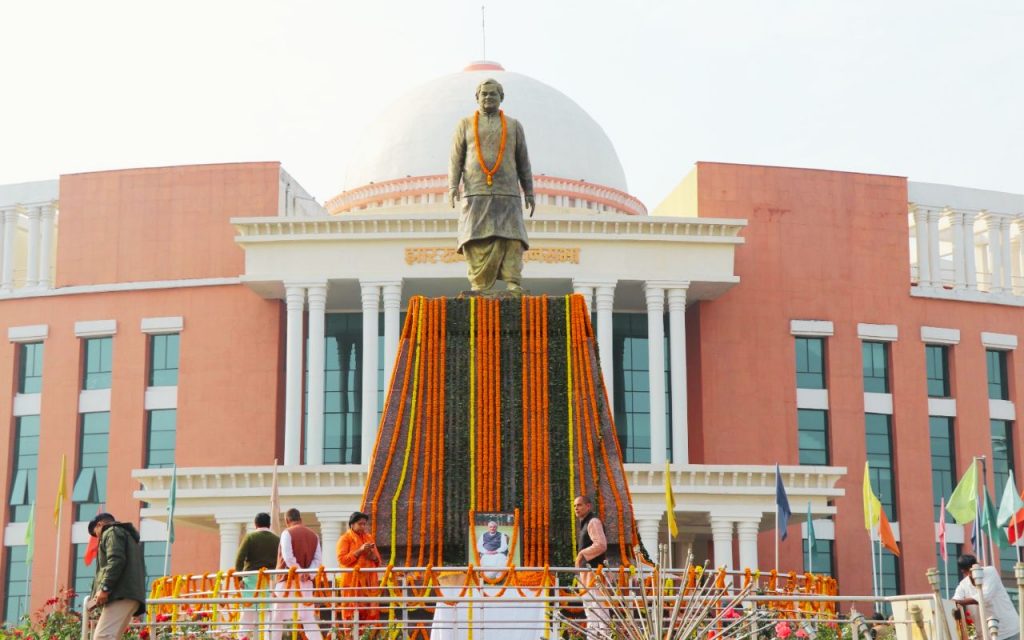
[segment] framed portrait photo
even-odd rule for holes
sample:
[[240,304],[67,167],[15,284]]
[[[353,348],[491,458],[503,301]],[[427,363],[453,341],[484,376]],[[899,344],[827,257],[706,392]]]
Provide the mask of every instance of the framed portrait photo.
[[511,565],[517,567],[521,565],[517,528],[518,524],[516,513],[477,512],[472,515],[471,531],[469,537],[468,562],[484,570],[493,569],[497,571]]

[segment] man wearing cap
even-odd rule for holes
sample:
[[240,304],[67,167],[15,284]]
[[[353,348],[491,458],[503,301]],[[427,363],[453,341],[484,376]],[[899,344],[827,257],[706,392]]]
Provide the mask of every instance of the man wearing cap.
[[112,514],[100,513],[91,520],[88,526],[89,535],[98,538],[97,568],[89,608],[102,607],[92,640],[119,640],[127,628],[133,616],[145,613],[146,581],[139,534],[133,524],[118,522]]

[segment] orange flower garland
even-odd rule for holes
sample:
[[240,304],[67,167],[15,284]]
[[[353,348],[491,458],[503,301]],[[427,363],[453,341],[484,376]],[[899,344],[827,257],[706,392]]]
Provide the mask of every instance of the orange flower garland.
[[489,169],[486,165],[483,155],[482,148],[482,142],[479,133],[479,111],[474,112],[474,134],[476,141],[477,160],[479,165],[486,176],[488,187],[493,186],[493,177],[499,169],[501,165],[506,147],[507,137],[507,124],[505,116],[502,110],[498,111],[501,123],[501,133],[498,153],[493,167]]

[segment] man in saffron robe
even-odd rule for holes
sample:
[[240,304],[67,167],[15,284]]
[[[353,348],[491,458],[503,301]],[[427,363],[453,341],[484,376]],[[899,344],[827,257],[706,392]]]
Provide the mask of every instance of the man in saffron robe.
[[[352,513],[349,520],[349,528],[338,540],[336,549],[338,561],[341,567],[349,569],[360,569],[360,572],[345,572],[340,577],[343,597],[375,597],[379,595],[379,587],[380,576],[377,572],[361,570],[376,568],[381,565],[381,557],[375,545],[373,537],[368,531],[369,517],[366,513],[357,511]],[[346,621],[353,621],[357,612],[360,625],[378,620],[380,616],[379,606],[370,603],[345,603],[342,615]]]
[[504,280],[510,293],[521,294],[521,279],[524,251],[529,247],[523,216],[523,198],[532,216],[535,205],[532,172],[523,129],[518,121],[508,117],[498,108],[505,95],[502,86],[495,79],[486,79],[478,85],[476,93],[479,109],[474,115],[464,118],[458,123],[453,140],[448,173],[449,203],[453,207],[462,198],[462,211],[459,219],[457,252],[465,255],[472,291],[484,294],[489,293],[497,279]]

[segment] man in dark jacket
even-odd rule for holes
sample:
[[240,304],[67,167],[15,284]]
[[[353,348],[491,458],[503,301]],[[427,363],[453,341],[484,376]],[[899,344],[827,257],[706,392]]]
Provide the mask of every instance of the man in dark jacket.
[[145,573],[139,534],[132,523],[119,523],[110,513],[99,513],[88,525],[89,535],[98,538],[97,572],[94,582],[90,608],[103,607],[92,640],[119,640],[127,628],[132,617],[143,613],[146,594]]

